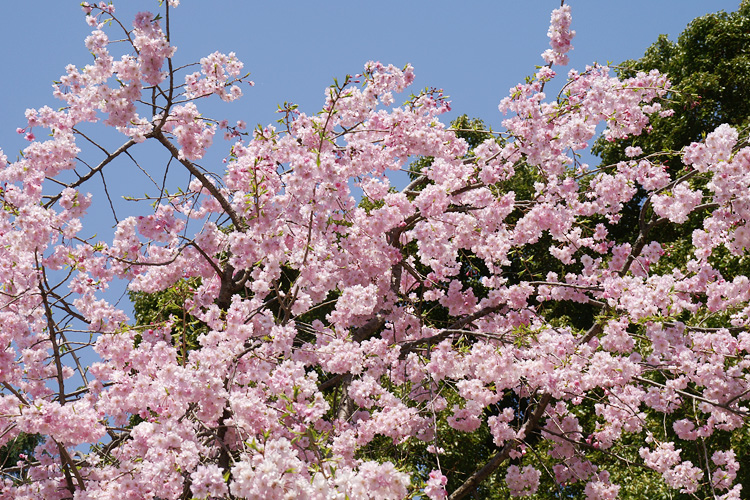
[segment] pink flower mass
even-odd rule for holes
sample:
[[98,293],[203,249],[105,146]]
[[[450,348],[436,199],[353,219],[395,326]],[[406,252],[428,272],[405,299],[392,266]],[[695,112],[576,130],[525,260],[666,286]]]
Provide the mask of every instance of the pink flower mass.
[[[534,495],[546,481],[594,499],[616,498],[621,487],[596,457],[628,445],[628,456],[677,492],[713,491],[716,498],[740,498],[739,462],[727,439],[706,442],[713,436],[743,428],[750,417],[750,281],[744,268],[724,269],[721,260],[742,257],[750,246],[750,150],[745,136],[726,124],[671,157],[682,160],[682,176],[671,176],[660,162],[632,145],[621,163],[596,169],[580,164],[578,152],[589,148],[600,130],[611,141],[645,134],[671,88],[667,76],[654,71],[620,79],[606,66],[594,65],[559,77],[554,66],[566,65],[573,35],[569,5],[553,11],[544,66],[500,102],[504,129],[474,147],[440,117],[451,108],[441,91],[428,89],[395,106],[414,79],[414,69],[373,62],[325,90],[323,110],[310,114],[290,106],[281,110],[281,124],[245,131],[245,122],[204,115],[204,101],[217,98],[233,105],[250,83],[236,54],[211,53],[196,62],[182,60],[169,39],[169,13],[180,1],[159,2],[160,14],[140,13],[128,24],[108,2],[81,4],[92,34],[84,42],[93,59],[86,67],[68,66],[53,91],[63,107],[28,110],[22,133],[30,143],[15,162],[0,153],[0,446],[34,435],[33,452],[1,466],[0,499],[339,499],[466,498],[498,470],[492,487],[514,496]],[[109,205],[88,193],[89,180],[115,163],[140,169],[129,154],[148,143],[169,156],[164,169],[182,169],[189,181],[136,198],[110,234],[89,237],[87,213]],[[446,447],[476,432],[485,432],[493,455],[466,478],[440,464]],[[658,227],[680,228],[697,215],[703,218],[678,262],[657,239]],[[222,172],[208,172],[201,166],[219,128],[232,141]],[[640,218],[629,239],[614,237],[623,213],[641,191]],[[140,304],[131,319],[107,290],[122,281]],[[406,186],[392,186],[391,175],[417,158],[425,160]],[[549,268],[534,278],[519,271],[541,248]],[[97,126],[120,138],[120,146],[90,149]],[[594,310],[592,318],[549,317],[553,306]],[[685,459],[683,449],[695,442],[704,447],[705,464]],[[565,91],[550,99],[544,90],[560,80]],[[71,176],[87,153],[90,174]]]

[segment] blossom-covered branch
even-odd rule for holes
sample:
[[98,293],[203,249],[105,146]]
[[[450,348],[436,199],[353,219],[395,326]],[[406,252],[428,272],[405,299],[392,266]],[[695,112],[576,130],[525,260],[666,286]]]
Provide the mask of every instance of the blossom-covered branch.
[[[373,62],[325,90],[323,111],[312,115],[285,104],[281,127],[260,126],[248,134],[245,125],[203,115],[207,99],[238,100],[247,81],[236,54],[211,53],[195,65],[180,60],[169,38],[171,0],[162,16],[140,12],[131,26],[118,18],[113,4],[82,4],[92,32],[85,42],[94,62],[82,68],[69,65],[54,92],[64,107],[28,110],[23,131],[30,143],[16,162],[0,157],[0,446],[31,437],[33,450],[1,465],[0,498],[95,500],[105,498],[434,498],[461,498],[491,489],[517,496],[535,494],[546,480],[568,496],[614,499],[620,488],[606,468],[621,457],[661,476],[665,486],[687,493],[710,490],[717,498],[739,498],[738,462],[724,440],[710,438],[745,427],[750,396],[750,279],[739,264],[750,244],[750,146],[725,124],[682,151],[646,156],[636,147],[627,148],[625,161],[597,167],[584,164],[581,155],[603,127],[605,140],[614,141],[647,133],[671,87],[666,76],[654,71],[622,79],[600,64],[569,73],[560,94],[550,101],[543,89],[560,79],[553,68],[566,62],[573,33],[569,6],[554,10],[545,65],[500,102],[504,132],[443,123],[450,104],[438,88],[416,93],[401,107],[393,103],[414,81],[414,69]],[[84,237],[100,202],[84,190],[107,165],[143,170],[132,156],[145,142],[165,152],[164,185],[127,203],[128,214],[108,236]],[[232,143],[221,172],[213,172],[206,154],[219,130]],[[445,448],[471,439],[482,444],[486,463],[455,459],[463,451]],[[134,300],[135,320],[112,297],[111,289],[124,283]],[[107,126],[126,138],[118,149],[103,148],[97,132]],[[665,229],[686,233],[684,251],[670,254]],[[691,440],[705,446],[700,464],[680,454]],[[185,172],[184,184],[166,187],[171,162]],[[406,187],[393,186],[391,173],[406,169],[413,178]],[[678,158],[685,170],[673,178],[660,160]],[[635,206],[635,224],[622,228],[623,213]],[[50,135],[37,141],[32,130],[42,128]]]

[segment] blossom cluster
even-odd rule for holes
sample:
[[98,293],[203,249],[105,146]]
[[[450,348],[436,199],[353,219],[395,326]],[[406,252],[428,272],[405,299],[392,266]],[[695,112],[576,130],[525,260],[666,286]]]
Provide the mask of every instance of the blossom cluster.
[[[82,4],[93,33],[85,41],[95,60],[81,69],[70,65],[54,91],[65,107],[28,110],[24,131],[30,143],[16,162],[0,154],[0,446],[26,435],[40,436],[34,450],[14,464],[1,464],[0,499],[223,498],[399,499],[410,495],[445,499],[452,472],[441,464],[454,437],[486,429],[506,486],[512,496],[533,495],[548,483],[582,492],[590,499],[615,499],[622,487],[595,457],[640,440],[639,464],[659,475],[665,486],[689,494],[710,490],[726,498],[740,498],[738,455],[708,438],[746,426],[750,393],[750,278],[737,263],[750,247],[750,147],[726,124],[680,153],[686,174],[678,177],[634,146],[618,164],[596,168],[581,164],[579,155],[602,128],[607,141],[645,134],[671,88],[665,76],[653,71],[622,80],[602,65],[570,72],[559,98],[548,100],[544,87],[558,75],[548,65],[501,101],[505,131],[473,148],[440,117],[451,107],[438,89],[428,89],[398,107],[394,96],[414,82],[414,70],[368,61],[361,74],[327,88],[319,114],[290,109],[279,127],[259,127],[250,135],[236,133],[223,175],[208,173],[196,161],[205,158],[217,130],[230,122],[203,116],[203,100],[215,96],[230,102],[241,96],[242,64],[234,54],[214,53],[200,60],[201,71],[185,75],[159,16],[142,12],[124,35],[132,50],[116,59],[108,31],[116,12],[110,4]],[[164,149],[171,158],[163,169],[185,168],[190,178],[176,188],[160,186],[100,240],[83,234],[88,212],[103,206],[85,188],[144,140]],[[98,122],[119,132],[125,142],[80,172],[79,124]],[[570,45],[570,10],[566,5],[553,13],[547,62],[564,65]],[[666,225],[684,233],[685,254],[671,255],[654,229]],[[137,300],[134,322],[107,291],[123,280]],[[399,190],[388,175],[423,157],[408,186]],[[624,211],[636,204],[641,211],[638,227],[620,231]],[[684,441],[709,442],[703,457],[691,459]],[[48,139],[35,140],[34,128],[49,129]],[[407,446],[421,453],[398,453]]]
[[548,33],[550,40],[550,49],[546,50],[542,55],[543,59],[548,63],[563,66],[568,64],[569,60],[567,54],[572,48],[571,41],[575,35],[575,31],[570,29],[572,18],[571,13],[571,9],[569,5],[564,5],[553,11],[551,17],[551,24]]

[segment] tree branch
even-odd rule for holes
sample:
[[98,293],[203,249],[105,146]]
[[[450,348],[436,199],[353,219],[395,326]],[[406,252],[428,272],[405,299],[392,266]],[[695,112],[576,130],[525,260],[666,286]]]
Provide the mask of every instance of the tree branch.
[[[458,500],[464,498],[476,490],[477,486],[495,472],[509,456],[519,443],[519,440],[513,440],[505,444],[502,450],[493,457],[480,469],[476,472],[466,481],[450,495],[449,500]],[[537,428],[544,413],[552,398],[551,394],[544,394],[538,404],[533,414],[522,426],[519,432],[520,435],[527,436]]]
[[[71,188],[75,188],[83,184],[97,173],[101,171],[104,167],[120,155],[137,143],[132,139],[121,146],[114,152],[110,154],[95,167],[86,174],[82,176],[76,181],[67,186]],[[62,197],[62,193],[53,196],[45,203],[44,207],[49,208],[57,202]],[[82,135],[79,131],[78,134]]]
[[220,205],[232,222],[236,231],[244,232],[245,228],[241,219],[228,201],[221,193],[217,187],[212,183],[208,179],[193,163],[186,159],[180,157],[179,150],[169,141],[161,130],[154,130],[153,137],[157,139],[172,155],[176,159],[193,175],[200,181],[202,185],[210,194],[216,198]]

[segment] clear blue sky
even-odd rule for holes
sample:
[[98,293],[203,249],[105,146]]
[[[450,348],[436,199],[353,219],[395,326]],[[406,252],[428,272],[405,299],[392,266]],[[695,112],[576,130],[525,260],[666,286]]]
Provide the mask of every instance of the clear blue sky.
[[[312,0],[257,1],[251,0],[182,0],[182,5],[172,11],[172,41],[177,46],[176,65],[194,62],[213,51],[235,51],[256,83],[240,101],[227,105],[214,98],[215,107],[201,108],[207,117],[245,120],[249,125],[275,123],[277,105],[286,101],[297,103],[303,111],[313,115],[322,106],[324,89],[337,77],[358,73],[369,59],[402,66],[409,62],[416,68],[415,92],[426,86],[442,88],[453,100],[453,111],[446,121],[462,113],[481,118],[495,129],[502,128],[497,105],[512,86],[534,72],[536,65],[544,64],[539,54],[548,48],[547,30],[551,13],[560,0],[493,1],[399,0],[370,1]],[[51,96],[51,82],[59,78],[68,63],[83,66],[92,60],[82,41],[90,32],[78,0],[1,1],[0,6],[0,40],[3,77],[0,82],[0,146],[11,160],[27,143],[14,130],[25,125],[24,112],[27,107],[60,106]],[[625,3],[608,0],[570,0],[576,37],[569,67],[583,69],[587,64],[638,58],[662,32],[674,39],[694,17],[721,10],[735,11],[740,0],[631,0]],[[133,206],[119,208],[122,195],[138,195],[154,190],[150,180],[129,168],[120,168],[114,164],[104,172],[121,220]],[[99,182],[85,187],[105,206],[91,211],[85,223],[86,235],[97,233],[102,240],[111,242],[111,228],[115,224]],[[116,3],[118,17],[129,26],[136,11],[158,10],[158,0],[122,0]],[[201,163],[215,172],[223,172],[222,160],[230,146],[219,138],[212,154]],[[164,162],[149,149],[134,151],[146,167],[163,168]],[[122,137],[106,139],[113,148],[125,141]]]
[[[227,105],[220,102],[203,113],[213,118],[243,119],[250,125],[275,123],[277,105],[286,101],[297,103],[309,115],[321,108],[324,90],[335,77],[358,73],[369,59],[401,66],[409,62],[416,68],[415,92],[426,86],[442,88],[453,100],[453,111],[446,121],[462,113],[481,118],[495,129],[502,127],[497,105],[510,88],[543,63],[539,54],[548,48],[547,30],[551,13],[560,0],[470,0],[461,2],[442,0],[321,1],[301,0],[267,1],[245,0],[182,0],[182,5],[172,11],[172,41],[177,46],[176,65],[194,62],[213,51],[236,52],[256,83],[240,101]],[[59,78],[68,63],[83,66],[92,60],[82,41],[90,32],[78,0],[1,1],[0,57],[4,75],[0,82],[0,147],[12,160],[27,143],[14,130],[25,125],[24,112],[27,107],[60,106],[51,96],[51,82]],[[740,0],[570,0],[576,37],[569,67],[583,69],[587,64],[638,58],[662,32],[674,39],[694,17],[721,10],[734,11]],[[142,195],[151,182],[134,176],[130,169],[107,168],[107,181],[115,201],[123,195]],[[115,3],[118,17],[129,27],[136,11],[158,10],[158,0],[122,0]],[[212,155],[204,160],[203,167],[222,173],[221,159],[228,153],[228,144],[219,139]],[[111,240],[112,215],[106,220],[86,221],[104,240]],[[140,160],[157,166],[161,160],[146,149]],[[101,200],[101,186],[94,184],[85,189]],[[111,144],[115,147],[125,141],[118,135]]]
[[[551,10],[560,4],[558,0],[496,1],[391,0],[379,1],[326,1],[182,0],[182,5],[173,11],[173,41],[178,47],[177,62],[190,62],[216,50],[236,52],[257,84],[232,110],[230,118],[243,118],[250,124],[274,122],[276,105],[285,101],[298,102],[304,111],[313,113],[321,106],[323,89],[332,82],[332,78],[358,72],[366,61],[373,59],[401,66],[409,61],[416,68],[415,90],[425,86],[441,87],[452,98],[454,113],[480,117],[498,129],[500,122],[497,104],[511,86],[533,72],[534,65],[541,64],[540,53],[547,48],[546,32]],[[91,60],[82,42],[88,31],[78,0],[36,0],[32,2],[1,2],[0,11],[3,24],[0,37],[3,77],[0,81],[0,147],[10,154],[25,145],[14,129],[24,124],[23,115],[25,108],[57,103],[51,99],[50,84],[69,62],[82,65]],[[637,58],[660,33],[668,33],[673,40],[693,17],[720,10],[736,10],[739,0],[632,0],[625,2],[602,0],[570,0],[573,12],[573,28],[577,31],[570,66],[582,69],[586,64]],[[119,0],[117,14],[129,23],[135,11],[158,9],[157,0]]]

